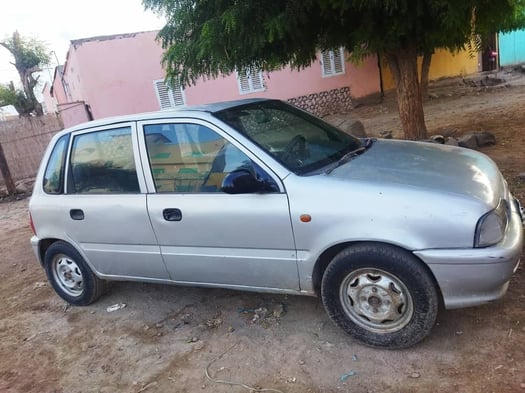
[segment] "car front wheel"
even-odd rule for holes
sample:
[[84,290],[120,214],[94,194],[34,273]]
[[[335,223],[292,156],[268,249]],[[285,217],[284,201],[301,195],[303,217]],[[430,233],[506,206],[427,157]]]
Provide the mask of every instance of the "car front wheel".
[[79,306],[89,305],[95,301],[102,295],[104,288],[104,281],[97,277],[92,271],[76,249],[66,242],[58,241],[49,246],[45,253],[45,269],[48,279],[59,296],[66,301],[71,304]]
[[428,335],[436,320],[438,307],[438,296],[435,284],[430,274],[421,262],[409,252],[390,245],[371,243],[360,243],[349,247],[337,254],[328,266],[323,276],[321,288],[322,301],[327,312],[331,319],[346,332],[367,345],[375,347],[396,348],[404,348],[414,345]]

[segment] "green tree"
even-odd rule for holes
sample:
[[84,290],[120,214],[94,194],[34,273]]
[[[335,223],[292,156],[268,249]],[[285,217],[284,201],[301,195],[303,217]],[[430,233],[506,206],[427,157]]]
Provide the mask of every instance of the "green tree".
[[429,53],[440,47],[454,49],[465,46],[479,29],[497,31],[500,25],[511,24],[525,0],[327,0],[185,0],[142,0],[145,7],[165,16],[167,22],[158,35],[164,48],[163,63],[166,67],[168,82],[179,78],[182,85],[193,83],[201,76],[215,77],[220,74],[255,67],[270,71],[289,65],[298,69],[308,66],[315,60],[317,51],[345,46],[351,54],[351,59],[358,61],[368,55],[378,54],[387,61],[395,80],[399,112],[406,139],[421,139],[427,136],[417,62],[418,54]]
[[[0,44],[10,52],[14,59],[13,64],[18,72],[23,89],[24,96],[20,96],[17,92],[17,101],[20,105],[18,106],[24,110],[18,113],[22,116],[29,116],[32,114],[39,116],[43,115],[42,105],[38,101],[35,96],[34,89],[38,83],[39,75],[33,75],[41,70],[43,65],[49,64],[50,58],[50,53],[45,44],[38,40],[31,38],[22,37],[16,30],[12,36],[0,42]],[[13,104],[18,111],[19,108]],[[25,101],[22,104],[19,100]]]
[[16,110],[20,116],[25,117],[29,117],[34,110],[34,105],[27,99],[23,90],[16,89],[13,82],[8,83],[10,84],[0,84],[0,107],[5,106],[12,105]]

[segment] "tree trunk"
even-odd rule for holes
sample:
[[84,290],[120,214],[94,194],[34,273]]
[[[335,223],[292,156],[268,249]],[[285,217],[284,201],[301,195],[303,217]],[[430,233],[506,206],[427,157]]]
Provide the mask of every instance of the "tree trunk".
[[387,59],[395,81],[397,96],[399,114],[404,134],[405,139],[414,140],[423,139],[427,139],[427,131],[425,123],[422,99],[419,83],[417,61],[417,52],[415,47],[410,47],[394,52],[384,53]]
[[428,96],[429,70],[430,68],[432,56],[432,52],[424,52],[422,64],[421,69],[420,84],[422,99],[426,99]]
[[31,75],[35,72],[41,71],[39,67],[33,67],[29,69],[25,69],[16,67],[18,72],[22,83],[24,92],[26,97],[28,101],[32,107],[30,112],[34,112],[36,116],[43,116],[43,110],[42,106],[38,101],[35,96],[34,89],[38,82],[38,79],[36,79]]
[[16,187],[12,178],[3,149],[3,148],[0,142],[0,170],[2,174],[4,181],[6,185],[7,191],[9,195],[13,195],[16,194]]

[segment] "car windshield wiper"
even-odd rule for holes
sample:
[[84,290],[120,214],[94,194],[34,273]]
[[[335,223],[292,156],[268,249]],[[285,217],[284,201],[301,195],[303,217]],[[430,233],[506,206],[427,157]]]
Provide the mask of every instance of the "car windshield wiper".
[[331,173],[334,169],[346,163],[357,156],[361,154],[369,148],[374,143],[376,139],[372,138],[367,138],[364,142],[364,144],[357,148],[345,154],[340,158],[339,159],[336,164],[325,172],[327,174]]

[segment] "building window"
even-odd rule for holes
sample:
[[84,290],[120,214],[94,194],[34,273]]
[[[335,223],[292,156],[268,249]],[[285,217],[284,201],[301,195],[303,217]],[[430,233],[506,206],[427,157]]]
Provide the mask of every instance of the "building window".
[[341,48],[333,50],[323,51],[321,53],[321,59],[322,77],[340,75],[345,73],[345,67],[344,69],[345,61],[344,54],[344,50],[341,46]]
[[239,90],[240,94],[247,94],[256,92],[260,92],[265,90],[264,81],[262,71],[254,69],[249,69],[244,73],[238,73],[238,78]]
[[184,96],[183,91],[179,83],[173,88],[167,85],[164,80],[154,80],[154,86],[155,90],[159,104],[161,110],[173,108],[185,104],[185,100]]

